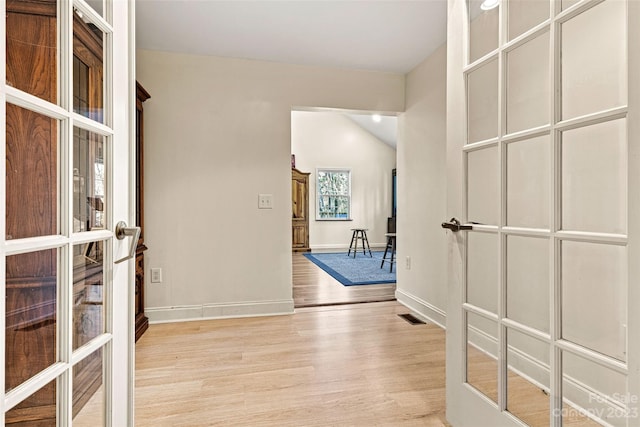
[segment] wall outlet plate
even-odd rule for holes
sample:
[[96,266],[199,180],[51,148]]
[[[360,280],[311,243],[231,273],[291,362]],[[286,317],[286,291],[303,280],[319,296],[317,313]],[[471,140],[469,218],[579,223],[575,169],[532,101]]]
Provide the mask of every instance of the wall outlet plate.
[[151,268],[151,283],[161,283],[162,281],[162,269],[160,268]]
[[271,194],[259,194],[259,199],[258,208],[261,209],[272,209],[273,207],[273,195]]

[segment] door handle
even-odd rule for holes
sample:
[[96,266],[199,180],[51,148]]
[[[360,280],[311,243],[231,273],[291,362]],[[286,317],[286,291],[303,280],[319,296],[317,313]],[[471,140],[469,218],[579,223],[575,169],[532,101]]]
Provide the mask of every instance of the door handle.
[[449,229],[454,232],[457,232],[463,230],[472,230],[473,228],[472,224],[461,224],[459,220],[454,217],[455,218],[451,218],[448,222],[443,222],[441,225],[442,228]]
[[117,264],[130,259],[134,257],[135,255],[137,245],[141,231],[141,227],[127,227],[126,222],[121,221],[116,224],[115,232],[117,240],[123,240],[127,236],[131,236],[132,238],[130,247],[128,255],[114,262],[116,264]]

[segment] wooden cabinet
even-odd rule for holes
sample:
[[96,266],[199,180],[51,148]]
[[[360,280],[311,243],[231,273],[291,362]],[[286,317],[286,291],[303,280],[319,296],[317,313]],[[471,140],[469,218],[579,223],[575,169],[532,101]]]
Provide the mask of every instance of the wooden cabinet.
[[148,319],[145,315],[144,310],[144,284],[145,278],[144,271],[144,252],[147,248],[144,242],[144,136],[144,127],[143,104],[150,96],[148,92],[137,82],[136,123],[136,212],[136,226],[140,227],[141,231],[136,250],[135,267],[135,301],[134,305],[135,315],[135,340],[137,341],[148,328]]
[[292,247],[293,251],[309,251],[309,195],[309,177],[310,173],[304,173],[292,167]]

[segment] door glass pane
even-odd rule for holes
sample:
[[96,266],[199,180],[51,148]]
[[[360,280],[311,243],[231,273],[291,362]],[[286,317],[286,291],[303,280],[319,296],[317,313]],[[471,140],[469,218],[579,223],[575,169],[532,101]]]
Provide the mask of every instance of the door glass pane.
[[489,311],[493,313],[497,313],[498,289],[498,236],[495,234],[481,233],[468,233],[467,278],[467,302],[481,308]]
[[105,171],[105,149],[104,138],[100,135],[76,127],[74,128],[73,177],[73,199],[74,217],[73,232],[79,232],[105,228],[105,214],[106,210],[105,201],[107,185]]
[[36,4],[30,0],[13,0],[6,2],[6,84],[52,103],[57,103],[57,10],[56,1],[41,1]]
[[104,241],[96,241],[74,246],[74,264],[73,299],[74,303],[73,312],[73,323],[74,327],[73,346],[74,350],[85,344],[105,331],[103,310],[104,270]]
[[[596,426],[602,424],[594,420],[602,420],[614,426],[626,426],[628,410],[625,404],[632,396],[627,395],[626,380],[624,375],[566,351],[562,353],[563,375],[562,389],[563,395],[563,425],[582,426]],[[586,418],[585,413],[594,419]]]
[[56,339],[57,335],[57,281],[58,249],[51,249],[42,251],[10,256],[6,257],[6,341],[5,358],[6,380],[5,387],[7,391],[12,389],[54,364],[58,360]]
[[550,399],[549,344],[543,342],[514,330],[508,329],[507,334],[508,351],[507,356],[507,410],[530,426],[535,427],[549,426],[549,417]]
[[497,225],[500,217],[499,213],[500,205],[500,180],[498,147],[493,146],[488,148],[472,151],[467,154],[467,215],[469,220],[475,222],[484,224]]
[[56,426],[57,409],[56,402],[56,380],[53,380],[7,412],[5,415],[5,426],[31,427],[52,426]]
[[544,332],[549,332],[549,294],[550,290],[549,277],[549,241],[545,238],[538,238],[514,236],[507,236],[507,317],[515,321]]
[[508,0],[508,28],[509,40],[513,39],[543,22],[549,18],[549,0]]
[[58,183],[58,124],[57,120],[11,104],[6,104],[6,240],[49,235],[59,234],[57,205]]
[[627,67],[626,50],[626,26],[625,15],[626,1],[608,0],[562,24],[562,118],[567,119],[615,107],[625,105],[627,101],[626,71]]
[[564,132],[562,136],[562,229],[610,233],[626,233],[627,223],[627,139],[625,118]]
[[468,74],[468,142],[471,143],[497,137],[498,133],[498,61],[494,60]]
[[507,134],[543,125],[549,123],[549,79],[550,75],[549,68],[549,33],[547,32],[507,53]]
[[565,339],[615,358],[622,360],[626,360],[627,288],[627,247],[601,244],[567,241],[563,241],[561,254],[562,258],[562,337]]
[[549,229],[550,156],[550,148],[549,135],[511,143],[506,146],[507,154],[507,225],[517,227]]
[[498,390],[498,371],[497,356],[498,352],[497,339],[498,327],[497,323],[475,314],[467,312],[467,340],[466,353],[467,383],[495,402],[497,402]]
[[73,369],[73,426],[84,426],[91,427],[104,425],[105,403],[105,399],[103,379],[103,349],[100,348],[84,359],[76,364]]
[[85,0],[89,6],[101,16],[104,17],[104,0]]
[[[470,63],[480,58],[498,47],[498,32],[499,0],[487,2],[483,0],[469,0],[470,31],[470,38],[469,42],[470,56]],[[496,7],[487,10],[483,10],[483,3],[487,3],[496,4]]]
[[74,34],[73,95],[73,108],[75,112],[104,124],[103,101],[104,97],[103,78],[103,45],[104,35],[102,31],[78,12],[74,11]]

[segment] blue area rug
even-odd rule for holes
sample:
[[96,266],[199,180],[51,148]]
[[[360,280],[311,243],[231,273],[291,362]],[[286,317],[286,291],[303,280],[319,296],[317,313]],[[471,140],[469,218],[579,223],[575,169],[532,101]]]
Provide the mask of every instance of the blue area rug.
[[395,265],[394,272],[389,273],[389,263],[385,262],[384,268],[380,268],[384,252],[373,252],[372,258],[359,252],[354,260],[353,256],[348,257],[346,252],[340,253],[303,253],[307,258],[345,286],[396,283]]

